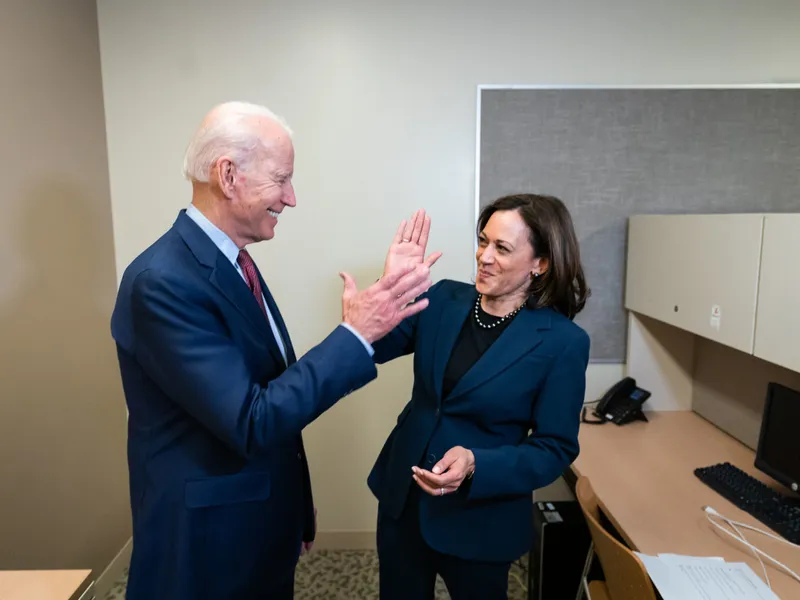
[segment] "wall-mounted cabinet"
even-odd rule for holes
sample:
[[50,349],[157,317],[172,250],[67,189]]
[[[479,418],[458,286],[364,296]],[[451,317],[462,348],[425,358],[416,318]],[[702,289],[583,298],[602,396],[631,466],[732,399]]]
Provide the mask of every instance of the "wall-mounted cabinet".
[[630,218],[628,247],[625,308],[747,353],[753,353],[764,215],[759,214],[714,215],[639,215]]
[[767,361],[800,373],[800,214],[769,214],[764,216],[764,233],[755,335],[754,355]]

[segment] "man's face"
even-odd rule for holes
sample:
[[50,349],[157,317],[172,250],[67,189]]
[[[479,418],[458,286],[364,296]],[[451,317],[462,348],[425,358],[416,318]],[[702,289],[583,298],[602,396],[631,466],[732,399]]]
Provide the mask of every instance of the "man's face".
[[287,207],[295,207],[296,201],[292,180],[294,165],[294,149],[289,135],[281,129],[276,133],[276,126],[272,125],[271,131],[265,132],[265,139],[269,140],[269,149],[267,154],[254,162],[245,170],[238,169],[233,180],[229,202],[232,223],[236,236],[235,242],[242,244],[254,243],[273,238],[280,214]]

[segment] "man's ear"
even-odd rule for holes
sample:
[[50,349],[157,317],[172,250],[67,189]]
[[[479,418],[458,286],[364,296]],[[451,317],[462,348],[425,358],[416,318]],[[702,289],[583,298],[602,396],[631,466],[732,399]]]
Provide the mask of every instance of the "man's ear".
[[218,185],[220,189],[227,198],[232,198],[234,194],[234,190],[237,178],[237,172],[236,167],[232,161],[226,157],[222,157],[216,162],[215,173]]

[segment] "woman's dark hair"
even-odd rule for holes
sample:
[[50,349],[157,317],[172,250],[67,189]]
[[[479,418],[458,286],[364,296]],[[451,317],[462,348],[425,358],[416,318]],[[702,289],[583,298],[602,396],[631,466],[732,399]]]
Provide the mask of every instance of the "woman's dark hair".
[[517,211],[528,227],[534,257],[548,259],[548,268],[546,272],[531,281],[527,306],[531,308],[549,307],[572,319],[582,310],[591,293],[587,285],[581,262],[579,245],[570,214],[563,202],[553,196],[530,194],[516,194],[499,198],[483,209],[478,220],[477,232],[479,236],[494,213],[500,211]]

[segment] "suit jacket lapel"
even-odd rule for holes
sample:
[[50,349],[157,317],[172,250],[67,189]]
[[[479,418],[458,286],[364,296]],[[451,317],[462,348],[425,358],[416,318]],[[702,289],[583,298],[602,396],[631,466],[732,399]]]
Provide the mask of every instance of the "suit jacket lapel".
[[441,401],[444,373],[454,346],[459,334],[477,296],[474,290],[459,290],[442,308],[434,354],[433,377],[437,398]]
[[240,275],[227,259],[220,252],[216,265],[209,278],[210,282],[257,328],[269,330],[269,325],[252,292]]
[[175,224],[177,230],[197,259],[200,264],[210,268],[209,281],[259,332],[261,338],[266,340],[270,351],[279,363],[283,364],[283,358],[267,321],[250,289],[231,263],[201,229],[182,210]]
[[512,321],[507,328],[458,382],[448,397],[448,401],[473,389],[498,375],[541,343],[542,337],[538,330],[550,328],[551,312],[547,309],[532,310],[525,308]]
[[256,268],[259,279],[267,304],[269,310],[277,326],[286,350],[287,360],[288,366],[296,362],[296,358],[292,343],[287,329],[285,323],[274,299],[258,268]]
[[260,337],[264,340],[274,358],[278,361],[278,364],[284,364],[284,360],[266,317],[258,304],[254,295],[241,276],[225,256],[219,253],[216,269],[211,273],[210,282],[237,307],[259,331]]

